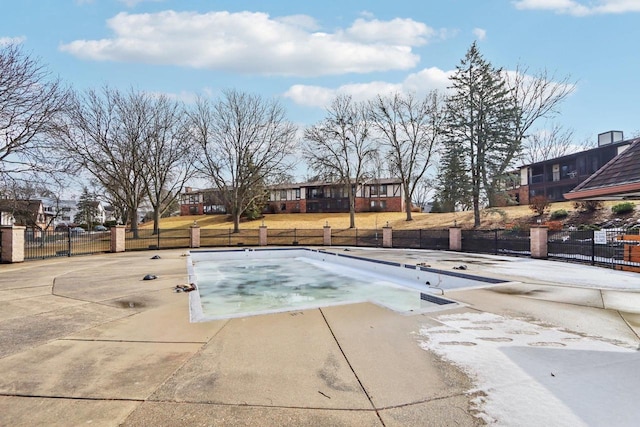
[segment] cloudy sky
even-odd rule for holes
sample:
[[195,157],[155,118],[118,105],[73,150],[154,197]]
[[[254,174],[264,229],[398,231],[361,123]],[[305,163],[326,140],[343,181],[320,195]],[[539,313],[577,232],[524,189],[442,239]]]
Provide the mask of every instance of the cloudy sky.
[[390,91],[413,91],[419,93],[448,87],[447,79],[475,40],[481,52],[494,66],[512,70],[520,63],[533,71],[545,69],[560,77],[569,76],[578,83],[575,93],[563,105],[559,123],[574,130],[577,139],[595,139],[598,132],[622,130],[627,138],[640,133],[638,97],[640,77],[637,50],[640,43],[640,0],[527,0],[367,1],[339,0],[312,1],[180,0],[24,0],[3,2],[0,42],[17,41],[64,80],[79,89],[107,85],[170,94],[190,103],[197,95],[216,96],[221,89],[232,88],[282,99],[292,120],[304,126],[322,118],[324,106],[338,93],[348,93],[359,99]]

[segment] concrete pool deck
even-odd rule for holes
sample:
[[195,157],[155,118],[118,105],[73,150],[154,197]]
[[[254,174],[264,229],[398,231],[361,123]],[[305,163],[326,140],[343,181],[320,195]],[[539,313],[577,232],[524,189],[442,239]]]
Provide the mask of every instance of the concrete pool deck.
[[[483,424],[470,407],[471,379],[458,368],[419,346],[421,328],[439,326],[438,315],[445,313],[485,312],[531,319],[578,333],[639,346],[640,326],[640,276],[636,274],[564,263],[447,252],[349,249],[354,254],[408,263],[426,263],[445,272],[465,264],[467,274],[505,279],[506,283],[468,290],[445,291],[445,296],[461,303],[456,309],[404,316],[368,303],[201,323],[189,323],[188,293],[174,293],[175,285],[186,283],[185,250],[150,251],[55,259],[0,266],[0,425],[128,425],[230,425],[435,426]],[[158,276],[156,280],[142,281],[146,273]],[[150,259],[157,253],[162,259]]]

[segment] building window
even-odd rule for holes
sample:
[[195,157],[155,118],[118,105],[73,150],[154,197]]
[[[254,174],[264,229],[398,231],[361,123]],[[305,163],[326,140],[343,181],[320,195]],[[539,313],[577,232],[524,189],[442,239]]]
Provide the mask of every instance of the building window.
[[371,210],[374,211],[381,211],[386,210],[387,205],[386,200],[372,200],[370,204]]
[[380,195],[386,195],[387,193],[387,185],[380,185],[380,192],[379,190]]
[[204,213],[207,214],[226,213],[226,209],[225,209],[224,205],[218,205],[215,204],[211,205],[205,205],[204,208]]
[[376,196],[378,193],[378,187],[377,185],[374,185],[370,186],[370,195],[372,196]]
[[199,195],[195,194],[185,194],[187,195],[183,195],[183,203],[188,204],[197,204],[199,201]]
[[286,204],[284,203],[282,203],[280,207],[281,212],[282,211],[286,211]]
[[283,200],[287,200],[287,191],[285,190],[281,190],[280,193],[280,199]]
[[300,189],[298,188],[296,189],[295,190],[295,197],[298,199],[300,199]]

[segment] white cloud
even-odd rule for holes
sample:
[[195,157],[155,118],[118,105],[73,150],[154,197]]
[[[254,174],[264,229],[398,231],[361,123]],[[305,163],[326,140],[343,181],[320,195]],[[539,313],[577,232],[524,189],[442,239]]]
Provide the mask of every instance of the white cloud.
[[485,30],[481,28],[474,28],[473,31],[473,33],[478,41],[482,41],[483,40],[486,38],[486,30]]
[[127,7],[132,8],[136,6],[141,3],[148,2],[162,2],[166,0],[117,0],[121,3],[125,4]]
[[573,0],[518,0],[513,2],[517,9],[526,10],[546,10],[553,11],[559,14],[567,14],[575,16],[584,16],[598,14],[616,14],[634,12],[640,12],[640,1],[636,0],[600,0],[596,2],[589,2],[585,5],[584,2]]
[[26,39],[26,37],[22,36],[18,36],[20,37],[0,37],[0,46],[3,46],[13,44],[19,44],[23,43]]
[[393,44],[409,46],[419,46],[427,43],[428,39],[433,37],[436,33],[434,30],[422,23],[408,19],[403,19],[397,18],[390,21],[386,21],[358,19],[344,32],[348,39],[356,40],[367,43],[378,43]]
[[413,68],[420,58],[412,51],[413,47],[423,45],[438,34],[426,25],[410,19],[395,19],[388,21],[358,19],[348,28],[329,33],[316,31],[318,27],[314,19],[305,15],[282,17],[275,19],[264,13],[250,12],[231,13],[227,12],[214,12],[204,13],[164,11],[157,13],[137,14],[121,13],[108,20],[108,25],[114,33],[114,37],[98,40],[77,40],[60,46],[61,50],[81,58],[91,60],[133,62],[179,65],[196,68],[221,70],[252,74],[312,76],[351,73],[361,73]]
[[376,81],[367,83],[347,84],[334,89],[319,86],[303,85],[294,85],[283,95],[297,104],[314,107],[327,107],[335,97],[340,94],[351,95],[355,101],[363,101],[371,99],[379,94],[384,95],[398,92],[403,93],[410,93],[425,94],[432,90],[446,91],[449,84],[449,76],[455,71],[443,71],[435,67],[431,67],[411,74],[400,83],[395,83]]

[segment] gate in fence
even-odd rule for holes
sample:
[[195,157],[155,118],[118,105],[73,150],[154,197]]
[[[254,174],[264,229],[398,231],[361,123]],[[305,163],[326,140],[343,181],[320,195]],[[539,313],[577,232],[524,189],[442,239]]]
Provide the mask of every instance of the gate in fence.
[[30,229],[26,229],[24,239],[25,245],[24,260],[39,259],[106,252],[110,250],[110,231],[91,232],[83,231],[77,227],[62,231]]

